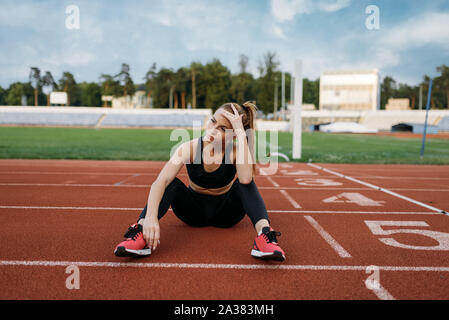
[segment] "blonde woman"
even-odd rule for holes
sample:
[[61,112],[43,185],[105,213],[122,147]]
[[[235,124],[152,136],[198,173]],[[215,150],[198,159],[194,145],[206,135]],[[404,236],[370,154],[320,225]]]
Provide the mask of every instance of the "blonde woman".
[[[232,227],[248,215],[257,233],[250,255],[257,258],[281,261],[285,261],[285,253],[280,247],[276,238],[280,233],[272,229],[264,202],[253,179],[255,175],[255,162],[253,158],[255,115],[257,108],[253,103],[247,102],[241,105],[234,103],[226,103],[219,107],[207,123],[205,135],[180,145],[166,164],[151,187],[147,204],[140,215],[136,224],[131,225],[125,235],[125,240],[118,244],[114,250],[115,256],[126,257],[138,257],[150,255],[157,247],[160,242],[160,228],[159,221],[171,206],[174,213],[181,221],[193,227],[213,226],[223,228]],[[176,177],[176,176],[185,164],[189,178],[189,187]]]

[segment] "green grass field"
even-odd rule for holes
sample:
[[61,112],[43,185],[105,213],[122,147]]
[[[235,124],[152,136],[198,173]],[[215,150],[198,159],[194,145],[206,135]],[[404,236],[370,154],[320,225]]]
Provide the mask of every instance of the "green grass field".
[[[171,130],[143,129],[48,128],[40,127],[0,127],[0,158],[55,159],[86,159],[109,160],[168,160],[171,147],[180,141],[170,141]],[[421,139],[411,138],[399,138],[383,136],[343,134],[305,133],[303,135],[303,153],[302,162],[306,162],[310,159],[314,162],[339,163],[356,163],[439,164],[449,164],[449,139],[427,139],[424,158],[420,158]],[[279,152],[283,153],[291,159],[292,153],[292,133],[279,132]]]

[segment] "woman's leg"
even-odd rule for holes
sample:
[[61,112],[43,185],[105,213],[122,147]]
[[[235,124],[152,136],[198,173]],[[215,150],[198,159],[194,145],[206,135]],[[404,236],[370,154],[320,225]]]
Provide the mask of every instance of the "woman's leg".
[[246,212],[257,232],[261,231],[264,226],[269,226],[269,219],[265,204],[253,179],[249,184],[241,184],[237,178],[232,186],[222,206],[218,211],[214,219],[214,225],[218,227],[230,227],[242,220]]
[[270,222],[264,202],[253,180],[248,184],[243,184],[236,180],[226,198],[221,209],[214,219],[214,226],[221,227],[230,227],[240,221],[246,213],[251,220],[257,232],[257,237],[255,238],[251,252],[251,255],[258,258],[280,261],[285,261],[285,254],[278,244],[276,236],[280,236],[280,232],[273,230],[269,225]]
[[[174,213],[180,220],[192,226],[204,226],[207,222],[199,204],[194,198],[191,191],[188,189],[180,179],[176,178],[166,187],[159,205],[158,214],[158,220],[162,218],[166,213],[171,205]],[[147,212],[147,206],[146,204],[138,219],[138,223],[142,224]]]

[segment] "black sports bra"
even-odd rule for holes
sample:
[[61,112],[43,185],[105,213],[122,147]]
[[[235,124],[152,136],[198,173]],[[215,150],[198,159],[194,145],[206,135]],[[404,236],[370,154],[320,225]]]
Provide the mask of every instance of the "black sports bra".
[[225,163],[225,156],[229,161],[229,152],[225,150],[222,162],[218,169],[217,169],[212,172],[207,172],[204,170],[202,153],[203,153],[202,145],[202,141],[203,137],[199,137],[198,145],[195,157],[194,162],[190,164],[186,164],[186,166],[190,180],[195,184],[201,187],[206,188],[220,188],[225,186],[229,184],[234,178],[236,173],[236,169],[234,165]]

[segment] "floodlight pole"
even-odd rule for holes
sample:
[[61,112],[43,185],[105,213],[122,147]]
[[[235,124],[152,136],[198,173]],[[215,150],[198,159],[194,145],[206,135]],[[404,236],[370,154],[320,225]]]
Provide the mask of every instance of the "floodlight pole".
[[432,79],[430,79],[429,84],[428,94],[426,104],[426,115],[425,120],[424,131],[423,136],[421,149],[420,156],[423,157],[424,153],[424,149],[426,140],[426,136],[428,117],[428,113],[430,105],[431,94],[432,86]]
[[281,92],[282,97],[281,102],[281,108],[282,112],[283,120],[285,120],[285,74],[286,73],[282,72],[282,76],[281,80],[282,85],[281,88],[282,94]]
[[302,78],[302,61],[299,59],[296,60],[295,69],[294,101],[293,116],[293,123],[292,121],[293,129],[293,151],[292,155],[293,159],[301,159],[302,143],[302,123],[301,114],[303,93]]

